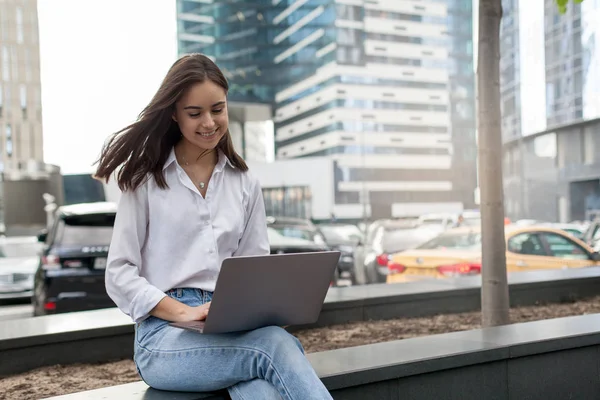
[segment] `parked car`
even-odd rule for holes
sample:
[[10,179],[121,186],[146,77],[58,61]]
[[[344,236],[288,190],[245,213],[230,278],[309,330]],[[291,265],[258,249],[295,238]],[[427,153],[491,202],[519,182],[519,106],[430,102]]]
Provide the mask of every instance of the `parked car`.
[[62,206],[56,212],[54,224],[48,232],[42,232],[39,236],[39,240],[45,243],[35,276],[33,302],[35,316],[40,315],[105,308],[115,306],[105,291],[104,277],[109,246],[116,214],[116,204],[107,202],[100,202]]
[[591,221],[584,233],[582,240],[590,246],[596,250],[600,250],[600,218],[598,217]]
[[307,239],[292,238],[284,236],[272,228],[268,227],[267,229],[270,248],[270,254],[280,254],[297,253],[321,251],[329,250],[326,246],[317,244],[312,241],[306,240]]
[[423,226],[428,226],[441,232],[447,229],[453,228],[457,225],[458,221],[458,215],[449,213],[441,213],[437,214],[427,214],[421,215],[418,219],[418,225]]
[[436,236],[439,232],[438,226],[420,226],[417,220],[411,219],[402,219],[400,220],[379,220],[370,225],[365,240],[358,245],[355,252],[354,272],[355,284],[363,284],[382,283],[386,282],[388,272],[388,264],[391,254],[412,248]]
[[336,272],[338,278],[335,284],[342,283],[346,280],[350,283],[353,281],[352,272],[353,274],[353,258],[354,248],[345,242],[342,237],[337,237],[336,233],[329,232],[330,240],[336,235],[335,239],[330,244],[325,235],[318,226],[305,219],[285,217],[278,217],[268,216],[267,221],[268,227],[276,231],[281,235],[289,238],[300,239],[311,241],[320,246],[326,250],[337,250],[341,252],[340,260]]
[[[114,307],[114,303],[108,296],[105,289],[104,277],[109,246],[116,214],[116,205],[112,203],[87,203],[60,207],[57,211],[54,224],[49,231],[40,233],[38,239],[44,243],[42,255],[39,259],[34,282],[34,295],[32,300],[34,308],[34,315],[42,315]],[[269,227],[268,232],[271,254],[310,252],[327,250],[327,247],[305,239],[285,237]]]
[[33,293],[34,281],[34,275],[37,268],[41,246],[35,236],[15,237],[6,237],[2,236],[0,239],[0,300],[4,302],[7,301],[30,301]]
[[320,245],[326,245],[325,239],[314,224],[309,220],[298,218],[269,216],[267,219],[267,225],[282,235],[286,237],[302,239],[311,241]]
[[545,223],[540,225],[549,227],[562,230],[578,239],[582,240],[584,236],[585,230],[582,225],[575,224],[571,223]]
[[457,225],[462,226],[468,226],[481,227],[481,213],[477,210],[465,210],[459,214],[458,223]]
[[[481,229],[468,227],[449,230],[411,250],[400,252],[392,255],[388,264],[388,283],[412,281],[416,279],[443,278],[481,274]],[[577,268],[600,265],[600,254],[578,239],[561,230],[543,226],[529,225],[524,226],[510,225],[505,227],[507,271],[512,272],[551,269]]]
[[355,283],[354,274],[354,255],[356,247],[363,240],[364,235],[356,225],[344,223],[324,223],[316,226],[318,230],[324,238],[327,245],[330,249],[340,251],[341,254],[338,268],[341,280],[347,284],[351,284]]

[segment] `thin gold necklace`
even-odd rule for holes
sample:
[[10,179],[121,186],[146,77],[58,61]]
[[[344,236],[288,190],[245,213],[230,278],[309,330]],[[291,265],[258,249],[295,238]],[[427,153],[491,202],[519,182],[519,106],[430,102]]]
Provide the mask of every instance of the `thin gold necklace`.
[[[211,151],[213,150],[206,150],[198,156],[196,160],[197,161],[199,160],[206,155],[213,152]],[[206,186],[205,182],[201,181],[200,180],[197,184],[200,189],[204,189]],[[186,167],[190,166],[182,152],[181,156],[184,163]],[[193,176],[194,180],[196,180],[196,176],[194,173],[193,169],[190,169],[190,171]]]

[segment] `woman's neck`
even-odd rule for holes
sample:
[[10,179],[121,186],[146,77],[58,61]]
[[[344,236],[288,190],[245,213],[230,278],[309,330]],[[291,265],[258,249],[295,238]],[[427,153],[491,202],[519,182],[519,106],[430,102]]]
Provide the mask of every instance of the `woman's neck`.
[[215,166],[218,160],[218,152],[217,148],[208,150],[206,149],[202,149],[192,145],[186,144],[185,141],[180,141],[175,147],[175,153],[178,160],[182,162],[183,165],[196,166],[204,168],[211,168]]

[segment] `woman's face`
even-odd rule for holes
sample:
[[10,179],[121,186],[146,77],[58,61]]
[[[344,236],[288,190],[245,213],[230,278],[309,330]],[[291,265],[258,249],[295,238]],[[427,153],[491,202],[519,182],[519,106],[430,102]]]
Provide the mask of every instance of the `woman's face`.
[[228,129],[228,116],[226,104],[226,94],[223,88],[209,80],[205,80],[204,82],[195,84],[186,91],[176,104],[176,106],[173,118],[178,124],[184,138],[188,143],[194,145],[200,150],[211,150],[215,148]]

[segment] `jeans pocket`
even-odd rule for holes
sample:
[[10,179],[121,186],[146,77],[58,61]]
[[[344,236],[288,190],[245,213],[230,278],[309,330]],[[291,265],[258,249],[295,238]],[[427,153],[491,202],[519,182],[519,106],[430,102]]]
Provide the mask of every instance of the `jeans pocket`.
[[135,331],[136,329],[135,337],[138,344],[143,345],[144,340],[153,332],[168,324],[169,322],[165,320],[156,317],[150,316],[148,318],[136,324]]
[[154,317],[150,316],[144,320],[135,324],[135,339],[137,343],[141,343],[143,339],[149,331],[147,330],[149,319],[153,318]]

